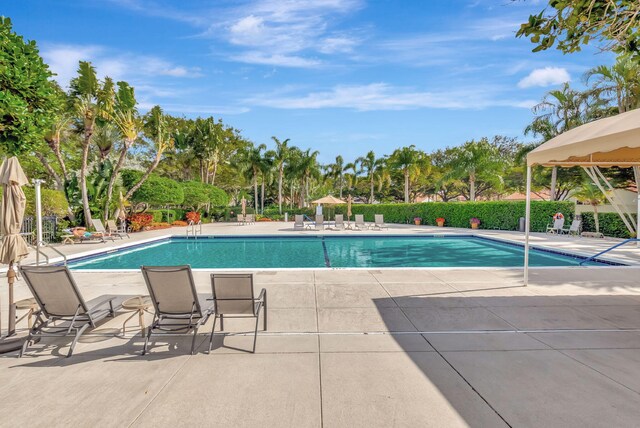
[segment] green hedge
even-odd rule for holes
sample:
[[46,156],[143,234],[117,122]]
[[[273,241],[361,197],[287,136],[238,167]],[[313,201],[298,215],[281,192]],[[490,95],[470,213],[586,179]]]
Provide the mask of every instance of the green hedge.
[[[66,198],[64,192],[45,188],[41,188],[41,198],[43,215],[47,216],[52,215],[60,217],[66,216],[68,212],[68,203]],[[22,188],[26,198],[25,216],[35,216],[35,188],[27,186],[23,186]]]
[[[634,237],[629,232],[619,215],[616,213],[599,213],[598,217],[599,219],[600,232],[609,237],[626,238]],[[583,222],[582,227],[583,231],[595,232],[595,223],[593,213],[585,212],[581,214]],[[635,215],[634,218],[635,223]]]
[[163,211],[161,210],[147,210],[149,211],[145,211],[153,216],[153,222],[162,222],[163,220]]
[[[445,226],[451,227],[470,228],[469,219],[476,216],[481,221],[480,228],[485,229],[518,230],[519,218],[525,216],[525,201],[487,201],[485,202],[432,202],[412,204],[352,204],[352,214],[364,214],[365,221],[374,222],[374,214],[383,214],[385,222],[406,224],[413,223],[413,219],[419,216],[422,220],[422,224],[435,225],[438,217],[445,217]],[[560,212],[565,215],[566,221],[571,222],[575,207],[573,202],[545,201],[531,201],[531,230],[537,232],[544,232],[547,226],[552,220],[553,213]],[[337,213],[346,213],[346,205],[340,205],[335,208]]]

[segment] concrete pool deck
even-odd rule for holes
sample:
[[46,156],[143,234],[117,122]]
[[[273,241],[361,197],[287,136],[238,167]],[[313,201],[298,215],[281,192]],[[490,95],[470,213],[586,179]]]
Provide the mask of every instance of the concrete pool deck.
[[[269,298],[269,332],[259,334],[256,354],[247,353],[253,338],[244,334],[251,327],[243,320],[228,320],[226,336],[217,336],[212,356],[205,353],[212,321],[201,331],[197,355],[188,355],[190,337],[159,337],[147,356],[138,355],[143,343],[134,324],[122,335],[120,329],[128,313],[119,313],[82,338],[72,358],[63,358],[70,340],[48,339],[32,347],[22,360],[10,355],[0,356],[0,403],[4,410],[0,425],[63,426],[173,426],[180,425],[330,427],[395,426],[636,426],[640,415],[640,266],[636,267],[532,268],[530,286],[522,287],[522,269],[469,268],[465,269],[351,270],[339,269],[256,271],[256,288],[267,287]],[[106,295],[147,294],[140,272],[76,272],[74,276],[87,300]],[[592,254],[617,242],[539,234],[533,237],[535,244]],[[212,224],[203,226],[204,234],[293,234],[292,223],[260,223],[253,225]],[[392,225],[381,234],[467,233],[471,230]],[[616,251],[611,257],[640,265],[640,250],[631,246]],[[59,247],[66,253],[74,254],[115,245],[90,243]],[[183,235],[186,230],[176,228],[133,235],[131,241],[174,233]],[[198,292],[210,294],[208,271],[195,272]],[[480,234],[521,241],[522,233],[479,230]],[[21,280],[16,284],[16,299],[30,296]],[[2,304],[6,304],[6,287],[1,287]],[[3,327],[7,317],[3,306]]]

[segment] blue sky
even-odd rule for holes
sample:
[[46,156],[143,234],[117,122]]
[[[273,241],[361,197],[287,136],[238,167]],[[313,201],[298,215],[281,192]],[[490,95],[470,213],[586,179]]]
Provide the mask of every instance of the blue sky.
[[291,138],[292,145],[319,150],[321,162],[331,162],[339,153],[348,161],[373,149],[379,157],[401,146],[413,144],[426,151],[496,134],[519,137],[532,117],[530,109],[548,91],[568,80],[580,87],[582,73],[596,65],[613,63],[613,55],[599,53],[594,47],[570,56],[554,51],[531,53],[532,43],[514,36],[519,24],[544,7],[545,2],[533,0],[250,0],[246,1],[94,0],[16,0],[3,3],[0,13],[12,18],[15,31],[37,42],[43,56],[64,86],[74,74],[79,60],[91,60],[101,76],[107,75],[134,84],[142,110],[159,103],[168,113],[192,117],[212,115],[241,130],[243,135],[256,143],[271,144],[270,137]]

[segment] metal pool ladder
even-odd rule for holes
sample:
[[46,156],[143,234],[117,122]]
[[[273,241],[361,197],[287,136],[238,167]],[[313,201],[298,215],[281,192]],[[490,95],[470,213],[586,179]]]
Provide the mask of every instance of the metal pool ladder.
[[630,242],[640,242],[640,239],[636,238],[631,238],[624,241],[614,245],[609,248],[602,251],[580,262],[579,265],[581,266],[586,263],[593,260],[602,255],[612,250],[622,246]]
[[186,236],[188,237],[192,235],[196,240],[197,238],[197,234],[202,235],[202,223],[203,222],[199,221],[196,223],[191,220],[188,225],[187,227]]

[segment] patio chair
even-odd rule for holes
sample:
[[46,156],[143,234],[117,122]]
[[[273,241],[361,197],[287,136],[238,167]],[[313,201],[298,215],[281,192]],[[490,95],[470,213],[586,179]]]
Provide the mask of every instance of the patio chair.
[[267,331],[267,296],[266,289],[263,288],[257,298],[255,298],[253,284],[253,274],[212,274],[211,276],[215,318],[210,338],[209,349],[209,353],[211,351],[215,330],[216,321],[219,317],[221,331],[224,331],[224,318],[255,318],[254,338],[253,343],[252,353],[255,352],[259,319],[261,308],[263,311],[263,330]]
[[198,329],[205,324],[212,312],[212,308],[203,309],[197,294],[190,265],[183,265],[179,266],[140,266],[155,309],[153,324],[148,328],[147,335],[143,349],[142,355],[146,354],[149,341],[153,333],[157,331],[167,333],[193,333],[191,349],[191,354],[194,353]]
[[294,226],[294,230],[304,230],[305,227],[304,222],[304,216],[302,215],[295,215]]
[[255,224],[255,214],[246,214],[245,219],[245,221],[249,224]]
[[564,225],[564,221],[565,221],[564,217],[559,217],[554,219],[553,224],[554,225],[548,225],[547,228],[546,233],[551,234],[562,234],[562,232]]
[[355,214],[354,227],[357,229],[368,229],[368,224],[367,226],[364,220],[364,215],[362,214]]
[[[34,313],[37,319],[30,329],[27,339],[24,343],[19,355],[21,357],[34,339],[47,336],[68,336],[74,331],[75,335],[66,357],[71,356],[79,338],[88,327],[96,327],[96,323],[109,316],[114,317],[116,308],[114,304],[115,297],[110,297],[98,302],[90,307],[85,302],[70,272],[66,266],[20,266],[20,271],[26,283],[37,302],[40,309]],[[61,321],[62,324],[50,325]]]
[[237,215],[237,224],[240,225],[245,225],[246,223],[246,216],[241,215]]
[[579,236],[580,235],[581,225],[581,220],[577,219],[574,219],[571,224],[569,228],[564,228],[563,227],[562,232],[569,235]]
[[119,237],[122,239],[126,236],[127,238],[131,238],[130,237],[126,229],[126,226],[123,222],[119,227],[117,226],[115,221],[113,220],[107,220],[107,229],[110,235]]
[[323,215],[316,215],[314,225],[315,223],[315,228],[316,230],[320,230],[324,229],[324,219]]
[[345,227],[344,222],[344,215],[342,214],[336,214],[335,216],[335,220],[334,229],[337,230],[344,230]]
[[374,223],[373,228],[379,230],[384,229],[388,229],[388,227],[384,222],[384,216],[381,214],[375,214],[374,217]]
[[75,227],[70,230],[73,241],[84,242],[99,241],[105,243],[104,234],[98,233],[88,232],[85,227]]
[[106,230],[101,220],[97,219],[92,219],[92,223],[94,227],[96,230],[96,234],[102,234],[103,237],[109,238],[113,241],[115,241],[114,237],[111,233]]

